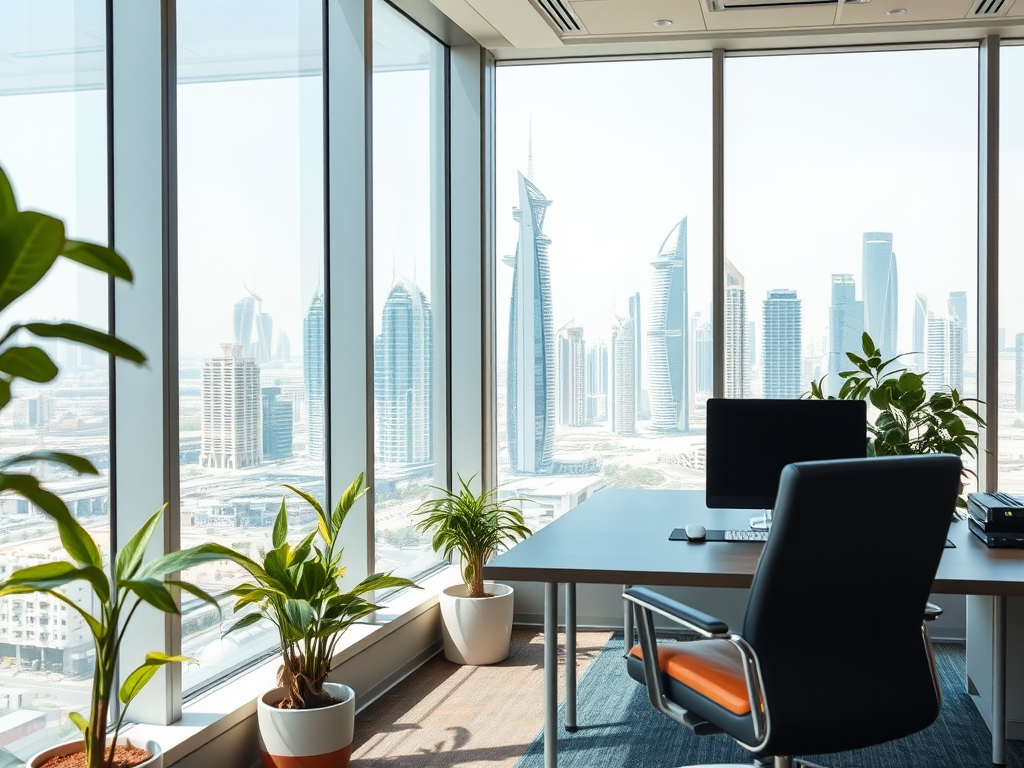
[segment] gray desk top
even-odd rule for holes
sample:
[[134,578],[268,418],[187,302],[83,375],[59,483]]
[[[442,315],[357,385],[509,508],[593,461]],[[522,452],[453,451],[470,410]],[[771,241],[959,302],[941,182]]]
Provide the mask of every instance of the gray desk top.
[[[604,489],[509,551],[501,554],[483,568],[486,579],[573,583],[600,583],[724,587],[749,587],[763,546],[757,543],[709,542],[699,544],[667,539],[673,529],[697,522],[710,529],[747,528],[752,510],[706,509],[703,491]],[[961,594],[1024,595],[1024,550],[990,550],[968,531],[966,522],[952,523],[949,537],[957,547],[945,550],[933,588],[934,593]],[[884,528],[872,519],[853,523],[853,527],[874,530],[884,536]]]

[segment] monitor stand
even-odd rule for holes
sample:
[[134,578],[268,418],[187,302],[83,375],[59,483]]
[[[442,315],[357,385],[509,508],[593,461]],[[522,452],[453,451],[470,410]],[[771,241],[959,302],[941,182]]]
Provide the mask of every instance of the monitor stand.
[[766,530],[770,529],[772,522],[772,509],[766,509],[762,515],[756,515],[750,518],[749,523],[751,530]]

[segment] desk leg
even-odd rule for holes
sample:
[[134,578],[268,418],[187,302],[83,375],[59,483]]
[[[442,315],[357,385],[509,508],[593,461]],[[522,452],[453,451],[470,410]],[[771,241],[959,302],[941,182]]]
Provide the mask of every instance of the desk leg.
[[1006,766],[1006,620],[1007,598],[1003,596],[996,596],[993,601],[993,629],[992,694],[992,761],[995,766]]
[[557,768],[558,727],[557,718],[557,703],[558,693],[557,688],[558,664],[557,631],[558,583],[545,583],[544,621],[544,664],[545,686],[544,709],[544,748],[545,768]]
[[[624,612],[624,654],[628,654],[634,643],[634,623],[632,605],[629,601],[623,600]],[[623,585],[623,591],[632,587],[632,585]]]
[[576,660],[577,650],[576,583],[566,583],[565,623],[566,661],[566,693],[565,697],[566,707],[565,720],[566,730],[574,733],[577,729],[576,717],[577,713],[576,699],[577,689],[577,674]]

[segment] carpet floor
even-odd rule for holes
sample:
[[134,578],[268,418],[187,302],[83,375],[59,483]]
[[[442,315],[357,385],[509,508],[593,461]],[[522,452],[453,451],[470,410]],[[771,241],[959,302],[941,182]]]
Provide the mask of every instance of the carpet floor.
[[[352,768],[484,768],[513,768],[543,727],[543,633],[534,627],[513,630],[510,658],[501,663],[485,667],[458,666],[439,654],[360,713],[356,718]],[[611,632],[579,632],[577,674],[581,674],[606,645]],[[564,638],[560,638],[560,652],[564,654]],[[560,678],[564,673],[564,663],[559,666]]]
[[[570,734],[561,727],[559,741],[559,768],[669,768],[675,766],[727,762],[750,762],[749,755],[725,735],[698,737],[682,726],[654,710],[647,698],[646,690],[627,676],[623,657],[623,641],[621,632],[611,638],[580,680],[578,692],[578,731]],[[966,673],[964,647],[958,644],[935,644],[943,694],[943,707],[938,721],[920,733],[876,747],[832,755],[806,758],[832,768],[991,768],[990,732],[965,690]],[[543,768],[542,733],[537,736],[516,768]],[[1024,768],[1024,742],[1009,742],[1007,758],[1009,767]],[[564,722],[563,705],[560,709],[559,722]]]

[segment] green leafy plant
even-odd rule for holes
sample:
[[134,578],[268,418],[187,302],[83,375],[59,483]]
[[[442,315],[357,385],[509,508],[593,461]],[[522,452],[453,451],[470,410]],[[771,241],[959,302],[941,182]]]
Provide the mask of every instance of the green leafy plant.
[[[976,456],[978,450],[976,426],[984,426],[986,421],[968,404],[982,402],[973,398],[962,398],[956,389],[928,394],[924,383],[927,372],[919,374],[900,367],[890,368],[902,355],[886,359],[868,334],[864,333],[862,339],[863,357],[852,352],[845,353],[855,369],[838,374],[844,380],[836,399],[842,400],[867,399],[878,411],[877,417],[866,425],[869,436],[867,451],[868,456],[884,456],[935,453]],[[811,390],[804,395],[813,399],[825,399],[822,380],[811,383]],[[974,471],[964,464],[965,475],[975,475]],[[965,507],[964,499],[958,499],[958,506]]]
[[506,502],[498,501],[496,488],[476,494],[470,487],[473,477],[467,481],[458,475],[459,488],[451,490],[434,486],[441,496],[423,502],[413,514],[422,518],[416,527],[421,533],[433,531],[432,545],[435,552],[439,552],[450,562],[457,553],[463,564],[463,578],[468,588],[468,598],[486,597],[483,582],[483,566],[500,551],[532,534],[532,530],[527,527],[520,511]]
[[[145,602],[167,613],[180,612],[171,590],[181,588],[215,605],[214,599],[198,588],[178,580],[163,581],[165,575],[211,558],[198,550],[180,551],[143,564],[143,556],[163,510],[157,511],[118,553],[112,578],[105,569],[99,550],[89,533],[76,521],[62,498],[42,486],[37,478],[17,468],[43,461],[59,464],[79,474],[100,474],[87,458],[56,450],[39,450],[0,461],[0,493],[17,493],[54,520],[67,559],[20,569],[0,584],[0,596],[34,593],[47,593],[77,612],[93,637],[96,654],[88,720],[75,711],[68,716],[83,735],[87,768],[110,768],[114,751],[105,749],[108,720],[120,648],[125,630],[139,605]],[[133,274],[124,259],[110,248],[67,238],[61,220],[38,212],[19,210],[8,176],[0,168],[0,315],[36,288],[61,257],[129,283]],[[74,342],[138,364],[146,362],[143,352],[111,334],[71,322],[12,322],[0,339],[0,410],[9,406],[17,382],[44,384],[56,379],[58,367],[44,350],[22,340],[30,336]],[[129,704],[162,665],[191,659],[151,652],[144,663],[125,679],[117,694],[122,705],[114,730],[115,742]],[[96,614],[90,613],[67,596],[62,588],[74,581],[85,581],[95,596]]]
[[338,583],[347,569],[341,565],[340,531],[347,515],[355,503],[366,491],[362,489],[364,476],[361,472],[344,493],[331,514],[327,514],[313,496],[290,485],[284,486],[310,504],[317,513],[317,527],[293,547],[287,540],[288,530],[286,507],[284,498],[273,528],[272,549],[267,552],[261,564],[242,554],[214,544],[207,545],[207,551],[216,552],[243,568],[253,578],[229,591],[237,598],[234,608],[236,613],[254,605],[259,610],[242,615],[224,634],[246,628],[262,620],[270,620],[278,629],[282,660],[277,682],[285,689],[285,696],[278,706],[285,709],[312,709],[334,704],[335,700],[324,689],[337,642],[351,624],[381,607],[362,597],[375,590],[417,586],[411,580],[382,573],[370,575],[349,591],[342,592]]

